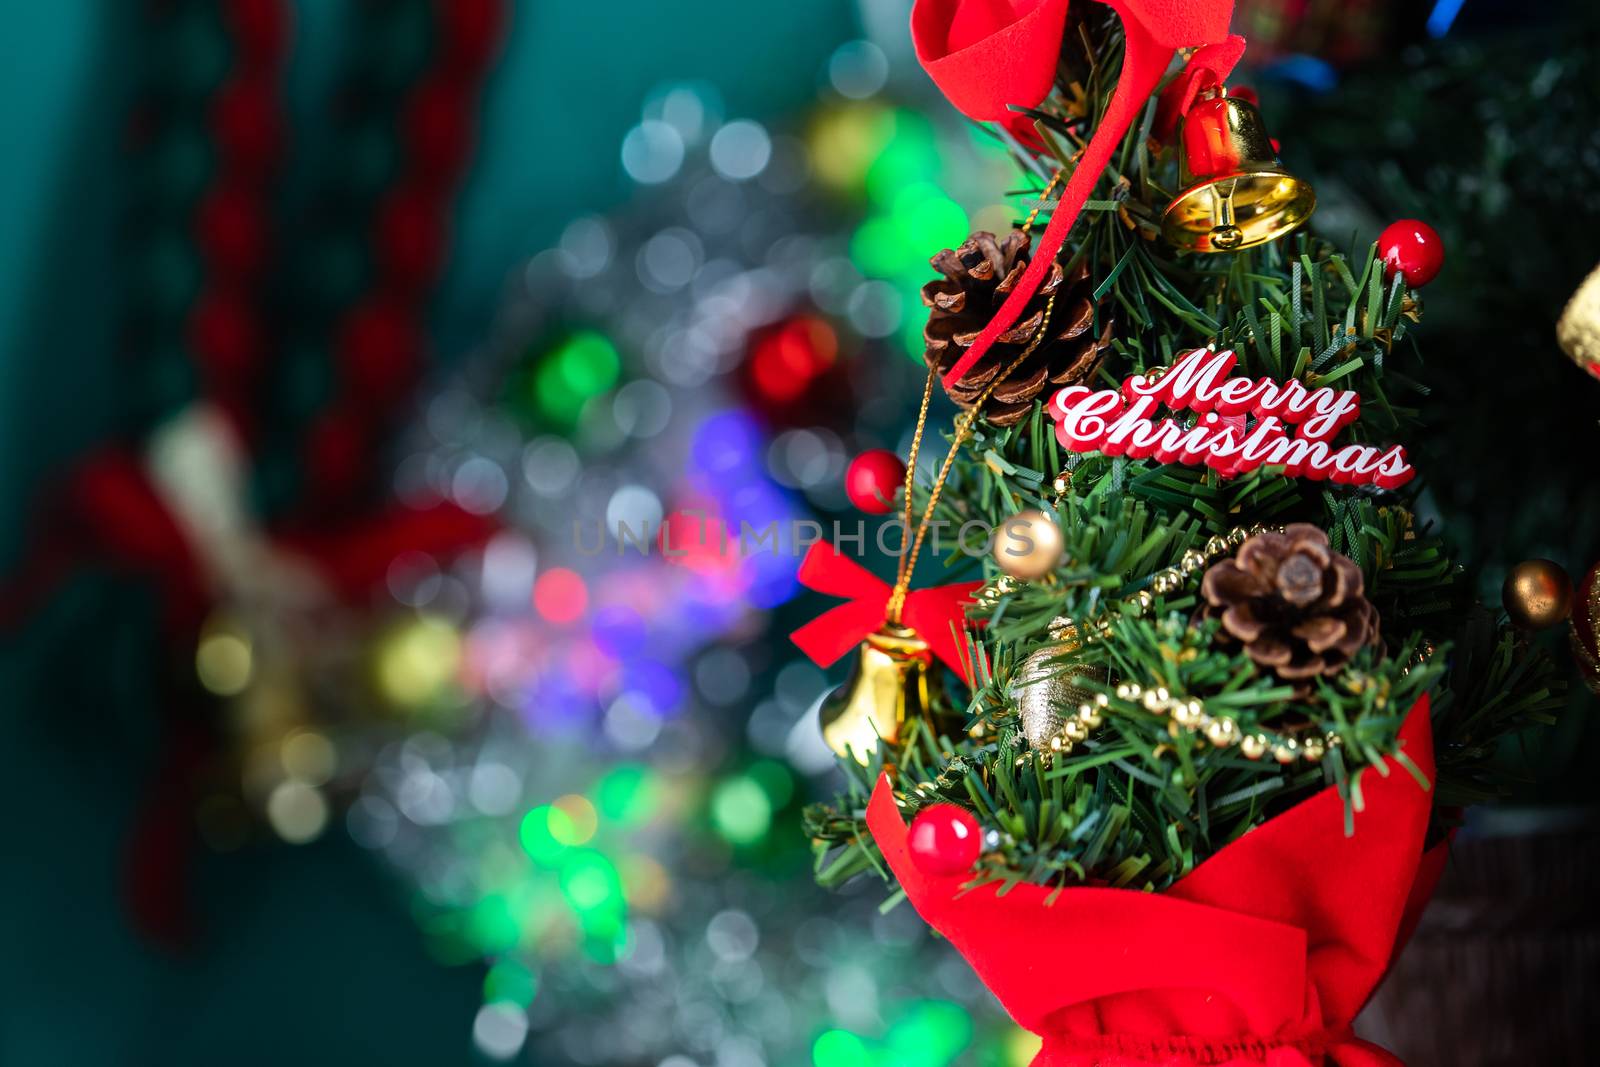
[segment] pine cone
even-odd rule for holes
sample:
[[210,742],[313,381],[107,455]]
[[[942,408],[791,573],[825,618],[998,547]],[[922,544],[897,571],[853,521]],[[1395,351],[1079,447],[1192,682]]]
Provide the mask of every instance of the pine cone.
[[1315,526],[1305,523],[1289,525],[1283,533],[1265,532],[1245,540],[1234,558],[1221,560],[1206,571],[1200,589],[1205,602],[1201,617],[1221,619],[1223,639],[1241,642],[1250,659],[1307,692],[1311,678],[1338,673],[1361,647],[1379,643],[1379,618],[1373,605],[1364,596],[1363,573],[1353,561],[1331,550],[1326,533]]
[[[991,351],[946,391],[960,407],[970,409],[995,377],[1017,357],[1038,330],[1052,295],[1057,294],[1047,335],[1029,357],[995,388],[982,408],[984,416],[999,427],[1019,423],[1045,388],[1087,381],[1097,370],[1112,333],[1108,319],[1097,336],[1093,331],[1095,305],[1087,265],[1081,265],[1069,278],[1059,262],[1053,262],[1046,278],[1015,324],[998,338]],[[1015,229],[999,241],[990,232],[976,231],[958,249],[941,251],[929,263],[944,276],[924,285],[921,298],[930,311],[925,331],[925,361],[942,375],[960,359],[1005,301],[1028,265],[1032,238]]]

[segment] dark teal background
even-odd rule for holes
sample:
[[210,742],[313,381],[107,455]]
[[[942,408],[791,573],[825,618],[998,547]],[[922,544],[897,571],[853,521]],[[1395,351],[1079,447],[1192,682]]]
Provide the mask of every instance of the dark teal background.
[[[174,957],[143,944],[123,920],[116,889],[119,850],[158,740],[151,665],[160,654],[151,599],[137,583],[84,574],[0,651],[0,804],[5,830],[0,894],[0,1066],[214,1064],[444,1064],[470,1062],[470,1029],[482,975],[474,968],[441,969],[425,958],[398,886],[338,832],[307,848],[260,845],[225,856],[205,856],[194,887],[207,935],[195,953]],[[0,1],[0,101],[0,506],[0,559],[15,560],[36,491],[66,461],[118,425],[114,344],[119,291],[126,281],[117,240],[124,168],[120,144],[135,57],[127,51],[139,5],[129,0]],[[463,191],[450,270],[433,311],[441,359],[470,345],[496,304],[506,271],[552,238],[574,214],[613,207],[628,194],[617,150],[648,89],[666,79],[705,78],[722,90],[729,116],[775,117],[806,105],[828,52],[858,31],[846,0],[785,3],[631,0],[587,4],[517,1],[503,57],[489,84],[477,163]],[[348,0],[299,3],[291,81],[297,171],[327,142],[318,121],[341,51]]]

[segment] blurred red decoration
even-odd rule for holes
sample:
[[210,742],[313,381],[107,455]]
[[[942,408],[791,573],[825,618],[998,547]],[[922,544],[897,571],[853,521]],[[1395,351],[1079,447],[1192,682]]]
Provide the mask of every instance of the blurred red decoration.
[[457,69],[476,70],[486,66],[498,43],[502,26],[503,0],[436,0],[435,7],[449,46],[449,63]]
[[259,353],[257,326],[250,304],[239,292],[219,288],[203,296],[195,305],[188,319],[188,338],[197,363],[204,368],[208,384],[226,390],[237,385],[253,373]]
[[541,616],[550,622],[562,625],[574,622],[582,616],[588,607],[588,590],[581,576],[571,570],[563,568],[552,568],[539,575],[535,582],[533,593],[534,607]]
[[924,809],[915,816],[910,826],[908,848],[913,861],[924,874],[942,876],[954,875],[969,871],[978,858],[982,850],[981,829],[975,817],[963,808],[949,803],[939,803]]
[[773,403],[782,404],[799,399],[817,378],[833,366],[838,356],[838,337],[831,325],[819,318],[809,315],[797,315],[782,321],[761,334],[752,345],[749,368],[751,382],[760,398]]
[[1402,273],[1407,285],[1414,288],[1426,285],[1438,274],[1444,263],[1444,251],[1442,241],[1437,232],[1429,225],[1416,219],[1403,219],[1392,223],[1382,231],[1378,240],[1380,256],[1388,269]]
[[[715,510],[716,504],[708,498],[692,496],[664,516],[655,539],[657,549],[666,563],[687,568],[708,578],[733,579],[739,574],[741,561],[739,535]],[[613,528],[606,533],[621,538],[622,532]]]
[[196,237],[209,263],[219,271],[237,276],[253,274],[264,261],[267,228],[259,200],[253,191],[237,184],[230,183],[216,186],[208,192],[199,207],[196,223]]
[[422,84],[412,96],[406,114],[406,136],[414,171],[438,182],[449,181],[459,172],[471,147],[469,100],[466,86],[451,77],[435,77]]
[[356,307],[345,319],[338,341],[338,357],[349,397],[356,405],[375,410],[386,410],[410,385],[421,358],[419,335],[412,314],[397,302],[377,299]]
[[235,168],[249,172],[263,171],[278,155],[282,139],[281,115],[273,81],[265,77],[244,76],[236,79],[218,93],[211,110],[211,124],[225,160]]
[[437,196],[417,188],[402,188],[391,194],[380,208],[376,226],[379,263],[391,280],[406,288],[418,288],[433,282],[442,258],[445,240],[443,214]]
[[904,482],[907,467],[897,454],[885,449],[875,449],[861,453],[849,464],[845,479],[846,494],[853,505],[865,513],[876,515],[886,514],[894,510],[896,496]]
[[225,6],[225,16],[238,43],[240,52],[250,60],[260,63],[271,63],[283,53],[288,37],[290,17],[284,0],[228,0]]
[[314,496],[323,500],[352,493],[358,487],[365,469],[367,433],[361,421],[350,414],[333,411],[320,416],[305,437],[305,461],[307,480]]

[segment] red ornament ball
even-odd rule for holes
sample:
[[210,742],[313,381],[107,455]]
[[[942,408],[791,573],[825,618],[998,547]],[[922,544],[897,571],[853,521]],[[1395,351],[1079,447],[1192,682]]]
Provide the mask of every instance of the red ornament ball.
[[897,454],[885,449],[874,449],[862,453],[853,460],[847,469],[845,483],[846,493],[852,504],[863,512],[876,515],[887,514],[894,510],[896,494],[904,482],[907,467]]
[[398,302],[377,299],[351,309],[340,327],[337,344],[338,358],[346,391],[353,403],[367,411],[385,411],[400,398],[411,385],[421,361],[421,341],[420,328],[413,313]]
[[222,272],[242,277],[253,273],[264,260],[268,224],[252,191],[240,183],[225,183],[213,187],[199,204],[195,222],[196,237],[208,260]]
[[226,163],[245,174],[255,175],[265,171],[277,158],[283,142],[282,113],[274,82],[265,76],[242,75],[219,90],[211,106],[210,124]]
[[911,857],[919,870],[928,875],[945,876],[960,874],[970,870],[979,857],[982,847],[981,827],[975,817],[963,808],[951,803],[939,803],[924,809],[915,816],[910,827],[908,845]]
[[1444,263],[1444,251],[1442,241],[1435,229],[1420,220],[1403,219],[1392,223],[1381,232],[1378,242],[1380,256],[1388,269],[1402,273],[1407,285],[1414,288],[1426,285],[1438,274]]

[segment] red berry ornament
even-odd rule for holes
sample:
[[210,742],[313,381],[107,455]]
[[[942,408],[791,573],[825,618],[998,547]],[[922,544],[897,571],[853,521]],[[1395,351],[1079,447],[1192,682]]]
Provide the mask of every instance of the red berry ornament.
[[846,493],[852,504],[863,512],[876,515],[886,514],[894,510],[895,496],[905,479],[906,468],[899,456],[885,448],[867,451],[857,456],[848,467],[845,481]]
[[1426,223],[1413,219],[1403,219],[1392,223],[1381,232],[1378,242],[1379,252],[1387,268],[1402,273],[1407,285],[1414,288],[1425,285],[1437,275],[1444,263],[1444,249],[1438,233]]
[[914,817],[909,832],[908,845],[911,857],[919,870],[928,875],[945,876],[960,874],[970,870],[979,857],[982,848],[981,829],[975,817],[963,808],[951,803],[939,803],[922,810]]

